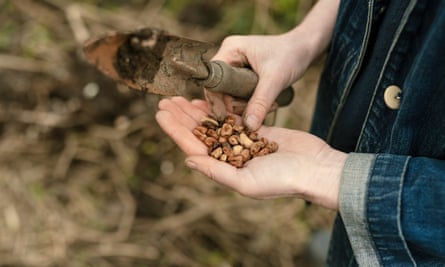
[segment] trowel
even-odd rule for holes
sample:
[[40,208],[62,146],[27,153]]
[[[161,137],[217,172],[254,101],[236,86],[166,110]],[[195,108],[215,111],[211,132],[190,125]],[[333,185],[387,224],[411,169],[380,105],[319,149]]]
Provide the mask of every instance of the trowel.
[[[219,93],[232,96],[236,99],[249,100],[258,82],[258,75],[249,68],[232,66],[222,61],[210,61],[211,53],[217,48],[213,44],[171,35],[161,29],[153,28],[144,28],[138,30],[126,32],[114,32],[88,40],[84,45],[84,53],[89,63],[93,64],[105,75],[134,89],[156,94],[167,96],[179,95],[184,96],[202,95],[203,89],[209,93],[205,95],[214,116],[222,120],[225,116],[227,103],[222,102],[221,97],[214,97]],[[293,100],[294,90],[290,87],[283,90],[276,100],[279,107],[287,105]]]

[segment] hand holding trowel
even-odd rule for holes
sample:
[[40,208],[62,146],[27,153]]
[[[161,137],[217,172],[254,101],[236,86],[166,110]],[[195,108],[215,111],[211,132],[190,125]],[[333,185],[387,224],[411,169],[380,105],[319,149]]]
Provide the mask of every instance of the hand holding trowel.
[[[215,47],[211,44],[170,35],[159,29],[147,28],[132,32],[117,32],[101,37],[87,41],[84,47],[85,54],[89,62],[93,64],[106,75],[134,89],[167,96],[174,95],[187,96],[202,93],[203,87],[209,92],[221,93],[245,100],[250,98],[258,82],[258,76],[251,69],[233,67],[221,61],[210,61],[209,51]],[[215,117],[221,120],[226,116],[226,108],[230,103],[225,103],[213,93],[207,93],[206,98]],[[279,107],[289,104],[293,97],[293,90],[289,86],[275,99]]]

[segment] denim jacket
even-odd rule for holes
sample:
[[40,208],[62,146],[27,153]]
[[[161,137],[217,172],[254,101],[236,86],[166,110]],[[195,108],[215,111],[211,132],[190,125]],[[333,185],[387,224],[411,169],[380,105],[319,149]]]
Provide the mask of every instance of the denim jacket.
[[[391,47],[384,56],[385,63],[380,72],[369,102],[355,150],[350,152],[344,168],[340,191],[340,208],[334,226],[328,258],[328,266],[431,266],[445,266],[445,0],[406,0],[407,5],[402,17],[398,22],[396,34],[387,37]],[[373,32],[378,30],[378,19],[387,4],[385,0],[348,0],[341,3],[328,58],[321,79],[311,132],[330,142],[339,117],[358,76]],[[398,101],[398,106],[390,108],[385,100],[385,93],[392,84],[401,89],[400,97],[392,101]],[[422,42],[414,43],[416,37],[422,31]],[[428,27],[424,27],[424,19],[429,19]],[[405,74],[400,80],[402,68]]]

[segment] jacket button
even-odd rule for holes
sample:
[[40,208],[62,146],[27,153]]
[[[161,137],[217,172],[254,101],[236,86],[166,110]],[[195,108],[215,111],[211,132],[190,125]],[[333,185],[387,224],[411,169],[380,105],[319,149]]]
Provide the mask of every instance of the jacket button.
[[391,109],[395,110],[399,109],[400,106],[401,96],[402,91],[399,86],[393,85],[386,87],[384,94],[384,101],[387,107]]

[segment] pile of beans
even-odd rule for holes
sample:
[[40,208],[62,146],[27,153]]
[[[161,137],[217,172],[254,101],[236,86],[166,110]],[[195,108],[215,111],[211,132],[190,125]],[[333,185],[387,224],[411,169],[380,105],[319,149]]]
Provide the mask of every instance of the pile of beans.
[[203,118],[200,125],[193,129],[193,134],[208,147],[208,154],[216,159],[226,162],[238,168],[243,167],[246,162],[255,157],[266,155],[274,152],[278,150],[278,143],[271,141],[264,137],[259,137],[257,131],[250,131],[242,125],[237,125],[235,117],[227,116],[222,122],[210,117]]

